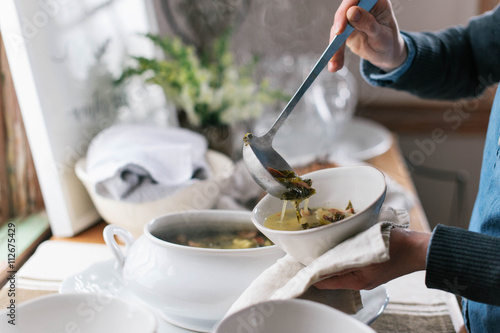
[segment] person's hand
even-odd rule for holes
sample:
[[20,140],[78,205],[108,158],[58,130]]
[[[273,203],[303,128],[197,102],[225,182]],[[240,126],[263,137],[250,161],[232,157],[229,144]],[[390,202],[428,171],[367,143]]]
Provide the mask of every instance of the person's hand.
[[331,276],[327,276],[322,280],[314,284],[318,289],[351,289],[355,290],[372,289],[395,278],[420,270],[424,270],[426,266],[426,255],[430,237],[429,233],[418,232],[399,228],[391,229],[389,250],[390,258],[387,262],[374,264],[364,267],[351,269],[343,271]]
[[[343,0],[334,17],[334,23],[330,32],[330,41],[337,35],[343,32],[349,22],[355,29],[345,43],[354,53],[378,67],[387,72],[400,66],[405,60],[407,56],[407,51],[405,43],[401,35],[389,0],[379,0],[369,12],[357,6],[359,0]],[[340,70],[344,64],[345,44],[336,53],[328,63],[328,71],[333,72]]]

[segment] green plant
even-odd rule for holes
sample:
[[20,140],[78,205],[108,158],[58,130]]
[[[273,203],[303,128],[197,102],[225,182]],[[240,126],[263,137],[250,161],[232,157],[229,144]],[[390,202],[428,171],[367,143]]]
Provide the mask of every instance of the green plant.
[[146,82],[158,85],[162,87],[168,100],[173,103],[178,110],[186,113],[189,124],[196,127],[202,127],[234,124],[239,121],[258,117],[267,105],[287,98],[281,92],[270,88],[267,80],[257,81],[254,77],[254,71],[257,60],[255,56],[251,62],[238,66],[236,65],[233,54],[230,50],[230,33],[228,32],[215,40],[211,48],[198,55],[192,45],[185,45],[179,38],[162,38],[150,34],[146,35],[154,44],[160,47],[164,54],[165,59],[134,57],[137,66],[126,68],[116,83],[120,83],[133,76],[142,76]]

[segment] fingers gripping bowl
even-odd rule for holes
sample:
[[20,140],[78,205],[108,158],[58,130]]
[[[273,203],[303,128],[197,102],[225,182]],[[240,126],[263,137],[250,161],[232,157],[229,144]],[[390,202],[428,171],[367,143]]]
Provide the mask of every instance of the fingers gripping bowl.
[[295,231],[274,230],[264,226],[265,218],[282,210],[283,201],[270,195],[266,195],[256,206],[252,212],[252,223],[276,245],[302,263],[306,265],[343,241],[369,228],[377,222],[380,209],[386,195],[386,184],[384,175],[379,169],[369,166],[346,167],[330,168],[309,173],[301,177],[311,179],[316,192],[309,200],[308,206],[312,208],[345,208],[351,202],[357,213],[338,222],[312,229]]

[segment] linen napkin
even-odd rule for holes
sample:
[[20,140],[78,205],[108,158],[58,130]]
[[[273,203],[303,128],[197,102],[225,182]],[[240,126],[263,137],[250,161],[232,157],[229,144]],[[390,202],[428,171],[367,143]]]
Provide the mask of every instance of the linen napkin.
[[78,242],[54,241],[49,240],[40,244],[34,253],[20,269],[17,273],[17,279],[18,287],[25,289],[58,290],[62,281],[66,278],[82,271],[92,264],[105,260],[114,258],[111,252],[107,246],[103,244],[82,243]]
[[247,168],[243,160],[240,160],[235,163],[235,168],[233,173],[231,176],[227,186],[223,188],[216,204],[216,209],[243,210],[251,210],[265,193],[261,187],[254,181]]
[[376,332],[407,332],[411,330],[412,333],[443,332],[459,332],[464,323],[463,317],[455,295],[441,290],[427,288],[425,284],[425,271],[418,271],[392,280],[385,284],[387,291],[390,296],[389,302],[386,308],[382,314],[374,323],[370,325]]
[[92,140],[87,153],[86,168],[98,194],[105,197],[117,200],[137,203],[151,201],[171,195],[195,181],[209,177],[211,171],[205,159],[208,144],[206,139],[201,135],[189,130],[178,128],[168,128],[146,125],[123,124],[113,126],[101,132]]
[[[226,316],[246,307],[268,300],[281,300],[299,297],[303,295],[307,298],[310,288],[314,288],[313,284],[319,281],[322,276],[357,267],[362,267],[370,264],[383,262],[389,260],[389,240],[390,230],[395,227],[407,227],[409,223],[409,213],[403,209],[393,209],[385,206],[379,216],[379,222],[370,228],[344,241],[315,260],[306,267],[289,255],[285,256],[265,271],[249,286],[232,306]],[[331,293],[336,291],[321,291],[313,291],[314,300],[328,305],[332,297]]]

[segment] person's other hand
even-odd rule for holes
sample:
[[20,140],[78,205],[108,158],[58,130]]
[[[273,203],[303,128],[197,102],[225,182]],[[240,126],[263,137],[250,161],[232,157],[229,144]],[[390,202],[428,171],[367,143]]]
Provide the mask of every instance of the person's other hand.
[[372,289],[395,278],[420,270],[424,270],[426,266],[426,255],[430,237],[429,233],[418,232],[399,228],[391,229],[389,250],[390,258],[387,262],[372,264],[365,267],[349,269],[335,274],[331,276],[325,276],[324,279],[314,284],[318,289],[351,289],[355,290]]
[[[348,22],[355,28],[351,35],[346,42],[347,46],[356,54],[376,66],[387,72],[400,66],[405,60],[407,56],[407,51],[405,43],[402,37],[389,0],[379,0],[369,12],[357,6],[359,0],[343,0],[334,17],[334,23],[331,28],[330,35],[330,41],[337,35],[344,31]],[[344,64],[345,44],[337,52],[328,63],[328,71],[333,72],[340,70]]]

